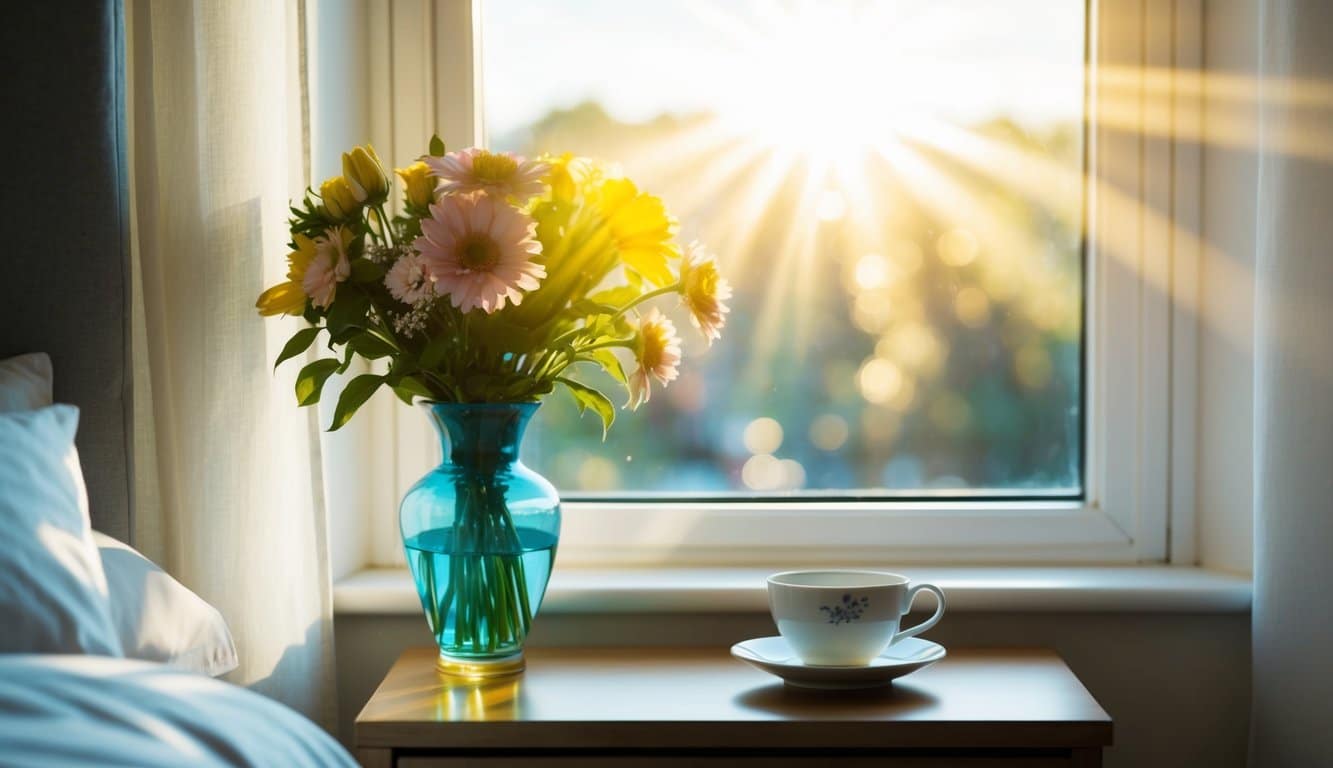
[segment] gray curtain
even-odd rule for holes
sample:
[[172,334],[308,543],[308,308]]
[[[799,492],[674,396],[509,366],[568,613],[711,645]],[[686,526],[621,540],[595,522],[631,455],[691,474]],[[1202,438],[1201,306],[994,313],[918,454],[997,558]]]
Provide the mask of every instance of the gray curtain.
[[1333,539],[1333,41],[1333,4],[1325,0],[1266,0],[1262,22],[1261,155],[1256,269],[1255,468],[1255,588],[1253,618],[1253,702],[1250,764],[1258,768],[1300,767],[1333,764]]

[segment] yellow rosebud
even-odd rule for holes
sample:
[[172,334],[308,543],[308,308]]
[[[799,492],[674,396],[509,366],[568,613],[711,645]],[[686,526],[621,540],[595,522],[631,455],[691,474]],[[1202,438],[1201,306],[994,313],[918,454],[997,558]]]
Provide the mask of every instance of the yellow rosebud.
[[325,213],[334,220],[345,220],[357,212],[359,208],[359,203],[355,196],[351,187],[346,179],[340,176],[330,178],[322,183],[320,189],[320,196],[323,200]]
[[349,153],[343,153],[342,158],[343,173],[357,202],[375,204],[382,203],[387,196],[389,181],[382,164],[372,146],[368,144],[363,147],[357,146]]
[[425,162],[417,161],[405,168],[395,169],[395,173],[402,179],[405,187],[405,198],[409,208],[426,209],[434,199],[434,191],[438,181],[432,174],[432,170]]

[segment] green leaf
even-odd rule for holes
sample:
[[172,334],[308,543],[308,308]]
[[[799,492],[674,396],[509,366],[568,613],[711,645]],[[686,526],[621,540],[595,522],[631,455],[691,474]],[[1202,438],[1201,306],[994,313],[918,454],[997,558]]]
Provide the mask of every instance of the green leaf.
[[643,292],[641,286],[635,285],[625,285],[597,292],[586,297],[586,301],[614,307],[613,313],[640,296]]
[[348,327],[365,328],[367,324],[367,317],[370,306],[370,299],[358,289],[349,290],[345,283],[343,288],[337,292],[337,296],[330,307],[327,314],[327,325],[332,336],[339,337]]
[[470,399],[490,402],[494,400],[494,395],[499,393],[504,384],[503,380],[496,374],[487,372],[478,372],[466,375],[463,381],[464,391],[468,394]]
[[615,416],[615,408],[611,401],[598,390],[568,378],[564,377],[557,377],[557,381],[565,385],[567,389],[573,396],[581,414],[590,408],[600,416],[603,424],[603,439],[604,441]]
[[604,370],[621,384],[627,384],[627,379],[620,361],[611,349],[604,348],[585,352],[580,355],[579,359],[595,363],[601,366]]
[[362,258],[351,261],[350,278],[354,283],[375,283],[383,279],[386,271],[383,265],[378,264],[367,259]]
[[347,344],[354,338],[360,334],[364,333],[363,329],[356,327],[344,327],[335,333],[331,332],[327,345],[330,350]]
[[315,404],[319,401],[323,386],[328,378],[341,365],[337,359],[327,358],[315,361],[307,365],[299,372],[295,386],[295,392],[299,405],[304,406]]
[[614,315],[621,307],[595,301],[590,298],[585,298],[573,303],[570,308],[572,313],[576,316],[582,317],[593,315]]
[[414,396],[421,397],[425,399],[434,399],[435,395],[430,390],[419,378],[413,376],[403,377],[399,383],[393,386],[393,391],[398,398],[408,405],[412,405]]
[[444,360],[454,340],[448,335],[440,335],[431,339],[422,351],[419,357],[419,366],[424,369],[434,369]]
[[394,346],[375,335],[368,332],[364,332],[356,335],[349,339],[348,343],[356,354],[368,359],[379,359],[393,354],[398,351]]
[[355,350],[349,345],[344,347],[343,352],[343,358],[336,372],[341,375],[346,373],[350,368],[356,357]]
[[530,349],[534,346],[534,334],[529,328],[503,319],[497,315],[489,316],[484,322],[473,325],[473,333],[481,346],[495,352],[519,352]]
[[328,431],[336,431],[346,424],[357,410],[370,398],[383,382],[384,377],[377,374],[362,374],[350,380],[344,388],[336,406],[332,424]]
[[446,153],[445,145],[444,143],[437,134],[431,136],[432,137],[429,143],[429,153],[434,157],[443,157]]
[[616,334],[627,336],[631,336],[637,332],[629,316],[625,315],[620,315],[613,320],[612,327]]
[[313,342],[321,329],[317,327],[310,327],[302,329],[292,336],[286,344],[274,363],[274,369],[283,362],[305,352]]

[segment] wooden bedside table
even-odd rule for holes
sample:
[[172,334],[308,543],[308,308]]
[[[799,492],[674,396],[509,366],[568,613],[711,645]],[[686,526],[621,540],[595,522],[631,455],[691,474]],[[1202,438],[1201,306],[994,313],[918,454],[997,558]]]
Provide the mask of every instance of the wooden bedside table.
[[840,766],[1101,766],[1101,749],[1111,743],[1112,721],[1054,651],[1021,649],[950,650],[948,658],[885,689],[851,692],[824,692],[785,688],[781,681],[731,658],[726,648],[529,649],[526,673],[505,680],[470,683],[446,677],[435,670],[435,648],[415,648],[402,654],[356,720],[355,735],[359,759],[369,768],[557,766],[816,766],[836,757]]

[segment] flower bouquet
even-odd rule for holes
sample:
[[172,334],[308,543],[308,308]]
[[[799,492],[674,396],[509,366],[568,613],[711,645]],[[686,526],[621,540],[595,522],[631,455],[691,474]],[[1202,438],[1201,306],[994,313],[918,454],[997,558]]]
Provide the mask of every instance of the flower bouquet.
[[682,250],[675,240],[677,225],[660,200],[591,160],[564,155],[536,160],[475,148],[449,153],[435,137],[426,156],[395,172],[404,185],[400,212],[389,215],[390,180],[372,147],[358,147],[343,155],[343,175],[325,181],[292,209],[288,280],[264,291],[256,303],[262,315],[300,315],[311,324],[289,339],[276,363],[305,354],[321,335],[334,355],[308,362],[297,375],[296,398],[301,406],[316,404],[330,375],[348,371],[358,356],[373,365],[344,384],[329,429],[338,430],[382,386],[407,403],[423,401],[448,444],[444,463],[409,492],[400,512],[406,549],[427,616],[445,659],[481,663],[518,653],[549,577],[558,531],[558,500],[549,483],[517,462],[517,444],[535,404],[559,387],[599,417],[605,435],[617,411],[608,395],[578,379],[580,368],[602,369],[627,389],[626,408],[648,401],[654,381],[664,386],[676,377],[682,354],[676,328],[652,300],[675,295],[709,344],[721,334],[731,292],[714,259],[695,243]]

